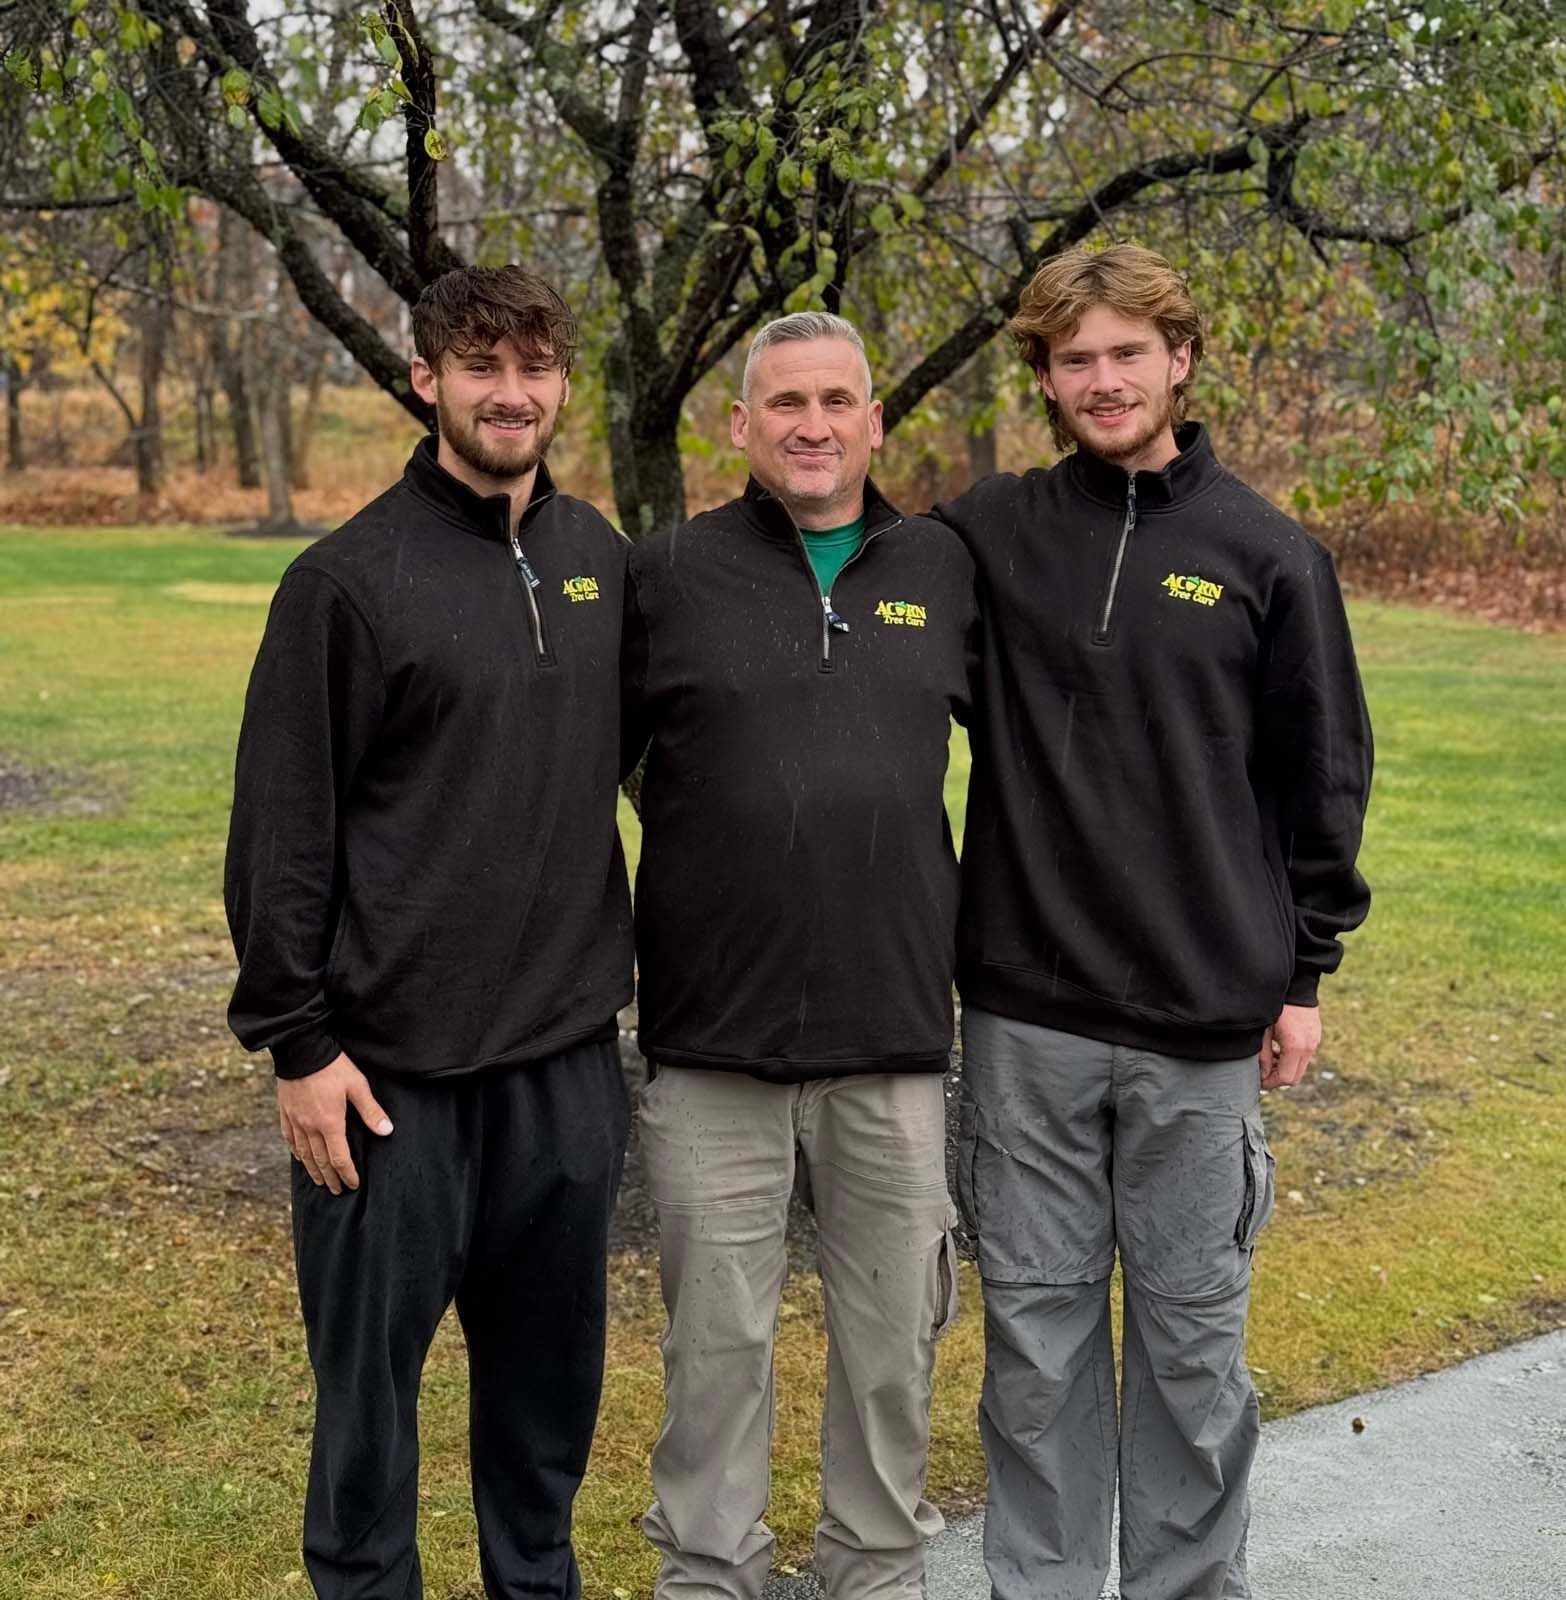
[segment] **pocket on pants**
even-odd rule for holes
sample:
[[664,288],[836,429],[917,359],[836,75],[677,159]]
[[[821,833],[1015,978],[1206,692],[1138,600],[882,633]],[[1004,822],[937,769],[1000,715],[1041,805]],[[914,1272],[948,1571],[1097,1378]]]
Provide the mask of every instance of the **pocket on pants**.
[[931,1336],[938,1341],[955,1322],[959,1311],[959,1281],[955,1226],[958,1219],[956,1208],[948,1204],[948,1213],[941,1243],[937,1274],[937,1300]]
[[1243,1252],[1253,1249],[1260,1231],[1272,1215],[1275,1201],[1275,1159],[1268,1145],[1260,1112],[1254,1110],[1243,1117],[1245,1171],[1244,1198],[1236,1230],[1236,1243]]

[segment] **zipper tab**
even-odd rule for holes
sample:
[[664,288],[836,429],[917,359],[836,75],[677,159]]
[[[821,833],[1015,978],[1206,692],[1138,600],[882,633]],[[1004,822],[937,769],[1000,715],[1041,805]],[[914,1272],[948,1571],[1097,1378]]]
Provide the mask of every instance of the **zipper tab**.
[[536,655],[539,663],[547,663],[549,658],[540,609],[535,591],[540,587],[540,580],[525,554],[515,531],[510,530],[508,536],[514,568],[523,586],[523,591],[528,604]]
[[1123,522],[1105,594],[1102,612],[1094,636],[1094,643],[1108,644],[1112,616],[1129,537],[1136,523],[1136,486],[1134,473],[1128,473],[1127,499]]

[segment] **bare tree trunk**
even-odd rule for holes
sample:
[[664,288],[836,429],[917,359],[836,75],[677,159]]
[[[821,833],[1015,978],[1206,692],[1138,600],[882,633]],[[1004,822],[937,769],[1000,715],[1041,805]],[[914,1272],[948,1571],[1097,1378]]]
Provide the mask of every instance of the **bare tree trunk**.
[[994,345],[992,341],[982,347],[969,364],[961,389],[970,417],[968,436],[969,474],[973,482],[997,472],[998,450],[994,413],[996,383]]
[[268,503],[263,528],[293,527],[296,521],[292,502],[286,429],[280,415],[289,405],[289,386],[283,362],[279,360],[266,324],[250,320],[241,331],[241,348],[247,385],[254,398],[260,443],[260,462]]
[[[228,404],[229,422],[234,442],[238,485],[243,488],[260,487],[261,475],[252,399],[243,352],[244,329],[232,323],[214,323],[210,342],[213,362]],[[219,214],[218,281],[225,302],[250,310],[254,294],[254,243],[247,224],[223,206]]]
[[18,363],[10,358],[5,361],[6,402],[7,472],[20,472],[26,465],[21,413],[21,394],[25,380]]
[[[292,467],[292,483],[296,490],[310,489],[310,459],[314,433],[319,417],[328,353],[324,338],[314,337],[311,342],[306,381],[306,396],[299,427],[293,432]],[[313,325],[319,335],[318,325]]]
[[145,496],[157,495],[163,486],[164,468],[160,390],[172,321],[172,300],[166,291],[147,301],[140,317],[141,348],[139,357],[140,417],[132,431],[138,493]]
[[204,362],[197,370],[194,395],[196,470],[203,476],[209,471],[215,460],[215,416],[211,373]]

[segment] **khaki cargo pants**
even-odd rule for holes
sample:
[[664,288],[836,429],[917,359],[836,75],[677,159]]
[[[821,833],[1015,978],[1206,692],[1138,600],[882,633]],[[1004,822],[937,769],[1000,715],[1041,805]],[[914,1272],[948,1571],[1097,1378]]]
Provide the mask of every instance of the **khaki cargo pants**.
[[662,1556],[658,1600],[756,1600],[767,1574],[775,1538],[763,1519],[769,1496],[775,1325],[786,1271],[785,1223],[798,1155],[803,1161],[816,1222],[828,1337],[827,1393],[822,1430],[822,1510],[816,1533],[816,1566],[830,1600],[918,1600],[923,1593],[924,1542],[943,1527],[940,1515],[924,1497],[935,1340],[956,1312],[954,1215],[945,1186],[943,1081],[940,1073],[843,1077],[797,1085],[768,1084],[741,1073],[660,1067],[640,1100],[640,1135],[648,1183],[660,1220],[662,1288],[669,1321],[663,1345],[667,1413],[652,1459],[654,1500],[642,1528]]
[[[964,1068],[959,1165],[960,1202],[977,1234],[986,1313],[986,1366],[979,1421],[989,1474],[984,1545],[994,1600],[1098,1600],[1108,1567],[1111,1521],[1118,1474],[1122,1600],[1246,1600],[1247,1480],[1259,1437],[1259,1414],[1244,1349],[1253,1246],[1273,1206],[1273,1171],[1260,1119],[1258,1060],[1194,1061],[1103,1043],[968,1008],[963,1020]],[[1108,1289],[1117,1246],[1125,1282],[1120,1408],[1117,1414]]]

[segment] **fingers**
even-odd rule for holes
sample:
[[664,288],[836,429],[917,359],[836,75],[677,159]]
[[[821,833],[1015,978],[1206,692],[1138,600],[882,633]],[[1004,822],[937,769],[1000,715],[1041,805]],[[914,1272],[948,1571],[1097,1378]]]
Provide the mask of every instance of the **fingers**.
[[1258,1063],[1263,1077],[1263,1086],[1269,1086],[1266,1081],[1268,1076],[1274,1069],[1275,1058],[1274,1051],[1274,1027],[1270,1026],[1265,1030],[1258,1055]]
[[350,1087],[347,1096],[368,1128],[379,1136],[389,1135],[393,1130],[393,1123],[376,1100],[367,1080],[361,1075],[356,1083]]
[[1308,1044],[1281,1045],[1277,1045],[1277,1054],[1271,1063],[1263,1068],[1261,1083],[1264,1088],[1292,1087],[1302,1080],[1314,1055],[1314,1047]]
[[347,1136],[347,1109],[350,1102],[367,1126],[380,1136],[391,1134],[393,1124],[375,1098],[367,1079],[344,1053],[319,1071],[295,1080],[278,1080],[280,1123],[286,1143],[316,1185],[326,1187],[335,1195],[358,1188],[360,1181]]
[[308,1132],[301,1158],[313,1181],[319,1186],[324,1185],[334,1196],[341,1193],[342,1181],[331,1158],[327,1136],[316,1128]]
[[[326,1152],[331,1174],[327,1179],[328,1185],[334,1194],[340,1193],[343,1186],[355,1191],[359,1186],[359,1178],[349,1150],[344,1126],[325,1135]],[[339,1181],[335,1184],[331,1181],[334,1177]]]

